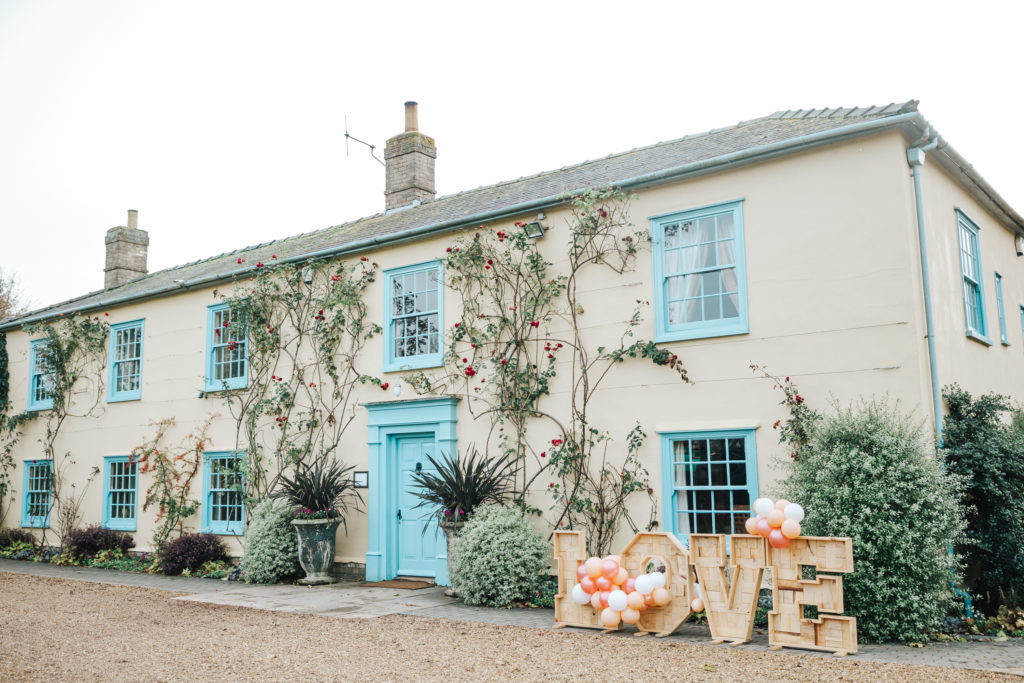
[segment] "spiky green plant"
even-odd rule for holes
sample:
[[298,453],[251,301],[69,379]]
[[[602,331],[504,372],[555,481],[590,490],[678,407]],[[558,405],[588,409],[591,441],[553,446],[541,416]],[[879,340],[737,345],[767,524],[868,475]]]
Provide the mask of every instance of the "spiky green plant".
[[500,504],[517,493],[513,489],[513,479],[515,475],[514,461],[507,456],[489,458],[481,455],[472,444],[464,456],[443,454],[439,461],[428,455],[428,459],[435,471],[417,472],[412,475],[415,487],[412,493],[422,501],[415,507],[428,507],[440,521],[458,525],[466,520],[478,506],[489,503]]
[[358,512],[363,501],[350,475],[355,466],[346,466],[341,462],[318,459],[312,464],[299,462],[291,476],[282,475],[271,498],[284,498],[290,505],[300,508],[297,515],[311,518],[340,519],[346,526],[345,517],[351,508]]

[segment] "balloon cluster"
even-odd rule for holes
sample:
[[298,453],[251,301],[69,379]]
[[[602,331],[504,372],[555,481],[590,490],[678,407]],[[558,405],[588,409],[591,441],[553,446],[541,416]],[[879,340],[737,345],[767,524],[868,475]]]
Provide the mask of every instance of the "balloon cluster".
[[610,555],[604,558],[592,557],[577,567],[577,583],[572,590],[572,599],[579,605],[590,603],[595,610],[602,610],[600,615],[601,623],[608,628],[616,628],[620,623],[635,624],[640,620],[642,612],[650,608],[664,607],[671,601],[671,595],[666,587],[666,575],[659,570],[633,578],[620,563],[618,556]]
[[768,539],[769,543],[776,548],[784,548],[788,545],[790,540],[799,536],[801,532],[800,522],[804,519],[805,511],[799,504],[790,502],[783,499],[774,502],[769,498],[759,498],[753,502],[756,516],[748,518],[745,524],[746,532],[752,535],[758,535]]

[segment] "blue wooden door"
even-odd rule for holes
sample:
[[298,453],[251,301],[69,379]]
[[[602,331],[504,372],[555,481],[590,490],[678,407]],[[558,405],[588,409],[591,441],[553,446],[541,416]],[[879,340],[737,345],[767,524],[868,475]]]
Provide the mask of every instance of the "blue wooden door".
[[399,437],[395,441],[395,447],[398,481],[397,509],[395,517],[398,533],[398,575],[435,577],[438,556],[445,551],[445,541],[435,519],[425,507],[417,507],[420,500],[413,492],[416,487],[412,477],[416,471],[434,471],[426,456],[435,457],[435,440],[433,435]]

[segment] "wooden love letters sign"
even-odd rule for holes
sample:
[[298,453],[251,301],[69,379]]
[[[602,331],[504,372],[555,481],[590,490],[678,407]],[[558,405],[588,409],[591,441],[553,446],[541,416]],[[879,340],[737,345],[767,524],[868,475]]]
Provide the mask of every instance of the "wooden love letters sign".
[[[769,644],[772,649],[787,647],[828,651],[840,656],[857,652],[856,619],[841,615],[844,603],[841,574],[854,571],[851,538],[796,537],[784,548],[774,548],[763,537],[736,534],[728,538],[732,553],[728,556],[726,535],[691,534],[689,551],[670,533],[638,533],[620,554],[620,563],[633,577],[654,568],[664,572],[671,599],[667,605],[643,610],[635,636],[653,632],[657,637],[668,636],[692,616],[691,601],[699,595],[694,584],[698,583],[713,642],[737,644],[750,641],[765,568],[771,570],[773,606],[769,614]],[[604,629],[597,610],[589,605],[579,605],[570,597],[577,580],[577,568],[588,560],[583,532],[556,531],[554,537],[555,558],[558,564],[558,593],[555,598],[555,627],[571,626]],[[806,616],[804,607],[817,608],[817,617]],[[831,573],[804,579],[806,571]]]

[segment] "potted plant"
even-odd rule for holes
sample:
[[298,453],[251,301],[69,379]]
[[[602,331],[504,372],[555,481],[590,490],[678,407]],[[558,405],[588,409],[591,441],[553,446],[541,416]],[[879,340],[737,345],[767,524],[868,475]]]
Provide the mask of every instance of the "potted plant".
[[[453,551],[459,531],[478,506],[489,503],[501,503],[508,497],[515,495],[512,485],[515,472],[514,461],[505,456],[489,458],[482,455],[471,445],[468,454],[462,457],[443,454],[439,462],[428,455],[428,459],[435,471],[416,472],[412,476],[416,487],[412,493],[422,501],[415,507],[428,507],[436,518],[447,539],[449,577],[453,566]],[[447,594],[454,595],[450,588]]]
[[307,576],[297,582],[304,585],[318,585],[336,582],[328,573],[333,564],[335,553],[336,532],[339,525],[346,525],[345,516],[351,506],[358,511],[362,499],[353,484],[350,474],[355,466],[345,466],[339,462],[320,459],[311,464],[301,463],[297,465],[292,476],[282,475],[273,497],[283,498],[296,509],[292,523],[297,532],[299,561]]

